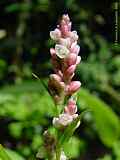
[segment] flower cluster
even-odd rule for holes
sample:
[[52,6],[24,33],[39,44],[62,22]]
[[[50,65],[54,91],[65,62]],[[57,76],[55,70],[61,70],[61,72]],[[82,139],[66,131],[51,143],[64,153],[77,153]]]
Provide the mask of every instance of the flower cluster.
[[[53,65],[54,70],[54,74],[50,74],[50,79],[48,84],[50,92],[56,104],[65,104],[65,106],[61,113],[56,117],[53,120],[53,122],[54,126],[59,127],[64,127],[71,123],[78,115],[77,113],[76,115],[77,109],[76,102],[72,97],[73,94],[80,88],[81,84],[79,81],[72,81],[72,79],[75,73],[75,70],[77,66],[80,62],[81,58],[82,57],[78,56],[80,50],[80,46],[77,44],[78,36],[76,31],[71,31],[71,23],[70,19],[68,15],[63,15],[63,16],[59,24],[55,30],[50,32],[50,35],[51,39],[55,41],[55,48],[51,48],[50,50],[51,56],[51,61]],[[68,103],[66,104],[64,103],[66,96],[68,99]]]

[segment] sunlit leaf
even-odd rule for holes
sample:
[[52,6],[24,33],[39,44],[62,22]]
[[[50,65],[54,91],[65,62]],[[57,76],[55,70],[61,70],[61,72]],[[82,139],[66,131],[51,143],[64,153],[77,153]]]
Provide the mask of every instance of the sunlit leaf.
[[8,154],[11,159],[12,160],[26,160],[16,152],[12,150],[8,149],[6,149],[6,153]]
[[84,142],[78,138],[74,136],[72,137],[71,138],[63,147],[65,152],[65,155],[66,153],[67,157],[72,158],[77,158],[80,154],[80,149],[83,149],[85,146]]
[[93,118],[96,128],[98,134],[101,140],[106,146],[111,147],[112,147],[114,143],[118,140],[120,133],[120,126],[119,128],[120,121],[118,117],[113,111],[110,107],[97,97],[96,96],[89,93],[88,90],[82,88],[79,93],[78,96],[78,102],[81,107],[84,104],[85,107],[90,109],[92,114]]
[[1,144],[0,146],[0,159],[5,160],[12,160],[9,156],[5,150],[2,146]]

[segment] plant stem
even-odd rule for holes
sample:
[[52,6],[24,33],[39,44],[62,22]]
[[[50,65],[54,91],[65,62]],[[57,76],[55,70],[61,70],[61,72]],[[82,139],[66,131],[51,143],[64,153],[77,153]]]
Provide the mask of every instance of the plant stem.
[[60,160],[61,150],[59,146],[57,146],[56,149],[56,160]]

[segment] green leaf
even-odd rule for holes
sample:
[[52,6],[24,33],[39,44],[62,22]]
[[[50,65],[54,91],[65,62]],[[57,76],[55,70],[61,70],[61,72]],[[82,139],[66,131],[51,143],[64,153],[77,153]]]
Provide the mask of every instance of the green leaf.
[[0,159],[3,160],[12,160],[9,156],[6,151],[2,146],[0,143]]
[[18,138],[20,138],[23,127],[23,124],[19,122],[14,122],[10,124],[9,127],[10,133],[13,137]]
[[5,149],[0,143],[0,160],[26,160],[17,153],[16,152],[9,149]]
[[[12,150],[8,149],[5,149],[7,154],[8,154],[11,160],[26,160],[16,152]],[[6,160],[6,159],[5,158],[5,160]]]
[[112,160],[111,156],[110,155],[106,155],[102,158],[98,158],[97,160]]
[[15,3],[17,4],[12,4],[6,7],[6,11],[9,12],[17,11],[19,8],[19,4]]
[[112,147],[114,143],[118,140],[120,133],[120,126],[119,128],[120,121],[118,117],[113,111],[110,107],[97,97],[89,93],[89,91],[85,89],[81,88],[80,92],[78,94],[78,104],[81,106],[85,106],[90,109],[96,126],[96,130],[101,140],[106,146],[111,147]]
[[78,157],[80,154],[80,152],[85,146],[84,142],[78,138],[74,136],[70,138],[72,139],[68,140],[70,141],[68,142],[63,146],[65,153],[66,156],[67,154],[67,157],[72,158],[78,158]]
[[114,155],[118,158],[116,159],[119,160],[120,158],[120,140],[116,142],[113,147],[113,151]]
[[5,87],[0,91],[0,105],[5,107],[1,107],[1,110],[0,115],[4,116],[8,115],[6,116],[12,117],[19,120],[24,120],[28,118],[39,120],[44,118],[45,121],[45,119],[44,115],[52,116],[55,115],[56,111],[55,113],[56,108],[54,103],[51,97],[48,93],[43,85],[39,82],[26,82],[28,83],[24,83],[17,85],[13,85]]

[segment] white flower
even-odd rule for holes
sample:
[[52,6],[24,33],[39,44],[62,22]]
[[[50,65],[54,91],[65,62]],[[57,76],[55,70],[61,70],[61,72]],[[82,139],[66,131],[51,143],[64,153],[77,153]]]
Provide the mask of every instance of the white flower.
[[78,36],[76,31],[72,31],[71,33],[70,31],[70,37],[73,41],[77,41],[79,37]]
[[59,44],[56,44],[55,47],[56,54],[59,58],[63,59],[61,58],[66,58],[69,54],[69,50],[64,46]]
[[50,35],[51,39],[55,40],[55,41],[59,40],[59,39],[61,36],[61,31],[59,29],[55,29],[55,30],[50,32]]
[[67,160],[67,157],[66,157],[64,152],[62,151],[60,156],[60,160]]
[[[60,127],[64,127],[68,125],[78,117],[78,114],[75,114],[71,115],[67,113],[62,113],[64,114],[60,114],[59,117],[54,117],[53,120],[53,124],[54,126],[59,128]],[[80,122],[79,120],[75,128],[78,128],[80,124]]]
[[58,118],[57,117],[53,118],[53,125],[57,127],[63,126],[67,126],[69,124],[73,121],[73,116],[65,113],[61,114],[60,114]]

